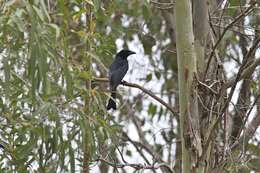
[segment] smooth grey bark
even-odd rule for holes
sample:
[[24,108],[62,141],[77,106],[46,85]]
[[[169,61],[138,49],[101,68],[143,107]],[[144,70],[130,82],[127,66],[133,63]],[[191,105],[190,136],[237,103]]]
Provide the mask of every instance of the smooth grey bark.
[[192,147],[190,135],[191,131],[190,126],[191,110],[191,106],[195,110],[197,110],[194,100],[195,97],[191,91],[193,78],[193,74],[196,70],[196,59],[194,51],[194,41],[192,21],[192,15],[191,0],[184,0],[180,1],[176,1],[175,8],[176,32],[177,53],[178,63],[178,80],[179,90],[180,120],[180,129],[182,145],[182,173],[191,173],[191,163],[192,153],[190,152]]

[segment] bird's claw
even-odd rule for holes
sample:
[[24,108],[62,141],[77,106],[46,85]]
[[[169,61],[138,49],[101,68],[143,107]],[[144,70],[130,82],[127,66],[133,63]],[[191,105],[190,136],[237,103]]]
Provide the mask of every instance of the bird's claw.
[[125,85],[127,82],[124,80],[122,80],[121,83],[123,85]]

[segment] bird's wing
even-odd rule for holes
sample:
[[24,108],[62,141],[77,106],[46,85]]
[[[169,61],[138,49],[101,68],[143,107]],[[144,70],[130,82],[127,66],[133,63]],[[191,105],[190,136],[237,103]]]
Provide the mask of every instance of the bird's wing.
[[109,75],[110,81],[110,86],[112,90],[115,90],[116,88],[121,82],[123,78],[126,74],[128,69],[128,63],[126,63],[124,64],[118,68],[116,69],[111,70]]

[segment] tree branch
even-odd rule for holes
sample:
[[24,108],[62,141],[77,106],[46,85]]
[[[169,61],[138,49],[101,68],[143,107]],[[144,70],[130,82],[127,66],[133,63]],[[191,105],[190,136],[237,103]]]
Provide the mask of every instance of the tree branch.
[[[248,125],[244,131],[244,134],[240,136],[240,138],[235,141],[231,146],[230,148],[233,150],[239,146],[239,144],[243,143],[243,141],[246,143],[250,140],[255,133],[257,129],[260,125],[260,116],[259,116],[256,114],[252,120]],[[244,122],[244,126],[246,122],[250,113],[252,110],[254,105],[255,105],[260,101],[258,100],[260,96],[259,94],[256,98],[255,102],[253,103],[245,121]],[[245,138],[243,137],[244,135],[245,137]]]
[[[260,41],[260,37],[258,38],[257,38],[255,42],[246,55],[243,60],[243,64],[240,67],[237,74],[234,78],[233,82],[231,84],[231,88],[228,96],[224,104],[224,105],[220,111],[220,113],[215,121],[213,126],[205,143],[205,148],[202,153],[206,152],[208,146],[213,134],[213,132],[222,118],[222,117],[228,106],[232,98],[236,87],[238,82],[242,79],[243,74],[244,76],[245,77],[250,74],[251,75],[254,71],[256,67],[260,64],[260,58],[255,59],[254,63],[253,63],[250,65],[249,66],[247,61],[250,55],[251,57],[252,55],[252,54],[255,50],[256,49],[258,44]],[[224,89],[226,89],[225,86],[224,84]]]
[[118,168],[131,167],[137,170],[149,169],[152,170],[158,169],[162,167],[165,167],[169,169],[173,173],[175,172],[170,168],[170,166],[165,163],[161,163],[154,165],[137,164],[129,163],[119,164],[121,163],[113,163],[101,158],[99,158],[95,161],[100,161],[104,162],[113,167]]
[[215,51],[217,47],[220,43],[226,32],[237,22],[242,18],[247,16],[247,15],[253,11],[253,8],[256,3],[257,2],[253,2],[247,9],[238,16],[225,28],[224,29],[222,33],[217,41],[214,46],[210,54],[207,64],[205,72],[206,75],[208,70],[208,69],[213,56]]
[[[174,114],[177,115],[178,115],[178,110],[167,103],[157,96],[147,89],[137,84],[131,83],[124,81],[123,82],[122,80],[121,85],[139,89],[150,96],[151,97],[163,105]],[[104,82],[108,82],[108,78],[94,78],[94,81]]]
[[[255,71],[256,67],[260,65],[260,57],[256,59],[252,62],[252,64],[245,68],[242,73],[240,77],[239,76],[239,81],[243,79],[248,77],[249,76]],[[232,87],[235,82],[236,78],[235,80],[236,77],[235,77],[231,79],[224,84],[224,88],[226,89]]]

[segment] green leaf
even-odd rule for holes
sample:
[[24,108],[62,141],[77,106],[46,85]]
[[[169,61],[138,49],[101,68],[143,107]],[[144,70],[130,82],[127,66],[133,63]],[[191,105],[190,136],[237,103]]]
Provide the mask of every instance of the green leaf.
[[148,82],[152,80],[152,74],[151,73],[147,75],[146,78],[146,82]]
[[86,80],[91,80],[92,79],[91,72],[89,71],[82,71],[84,72],[80,72],[78,73],[78,77],[82,78]]
[[160,79],[161,75],[160,71],[156,70],[155,71],[155,75],[158,80]]
[[48,113],[49,108],[50,110],[51,104],[52,103],[47,102],[45,103],[43,103],[37,111],[33,113],[33,116],[37,116],[46,115],[44,114]]
[[8,62],[8,58],[2,58],[4,66],[4,71],[5,81],[7,84],[10,80],[10,76],[11,72],[10,66]]
[[24,145],[18,147],[17,149],[17,153],[19,156],[19,158],[23,158],[21,159],[27,158],[32,151],[32,150],[35,146],[37,141],[35,137],[33,135],[29,138],[31,139]]
[[151,103],[150,102],[148,109],[148,113],[153,116],[156,114],[157,106]]
[[132,156],[132,152],[130,150],[126,150],[126,155],[130,157]]
[[55,24],[51,23],[47,25],[49,26],[55,30],[56,35],[56,39],[57,41],[60,36],[60,31],[61,33],[60,28]]
[[38,16],[41,20],[43,23],[44,19],[44,14],[43,16],[42,11],[35,6],[33,6],[33,8]]
[[150,18],[151,14],[150,13],[149,6],[147,5],[143,5],[142,8],[143,16],[146,21],[148,21]]
[[23,17],[22,19],[22,15],[24,12],[24,10],[18,10],[16,11],[14,16],[12,16],[12,20],[14,21],[18,28],[20,32],[24,32],[26,30],[26,26],[23,20],[22,21]]
[[40,0],[40,3],[42,8],[45,15],[48,19],[48,22],[52,21],[51,20],[51,19],[47,10],[44,0]]
[[70,171],[71,173],[75,173],[75,160],[74,151],[72,147],[72,145],[70,142],[69,147],[69,151],[70,165]]
[[67,66],[65,66],[64,69],[64,73],[66,84],[66,97],[69,99],[71,99],[73,94],[73,82],[71,72]]
[[29,73],[28,73],[32,84],[31,89],[32,97],[34,101],[35,99],[35,97],[37,80],[36,78],[35,80],[37,72],[36,63],[36,55],[37,57],[35,50],[36,52],[35,43],[34,44],[32,39],[29,44],[30,44],[30,48],[28,56],[29,62],[28,61],[29,66],[28,69]]
[[96,13],[100,8],[101,4],[101,1],[99,0],[94,0],[94,7]]

